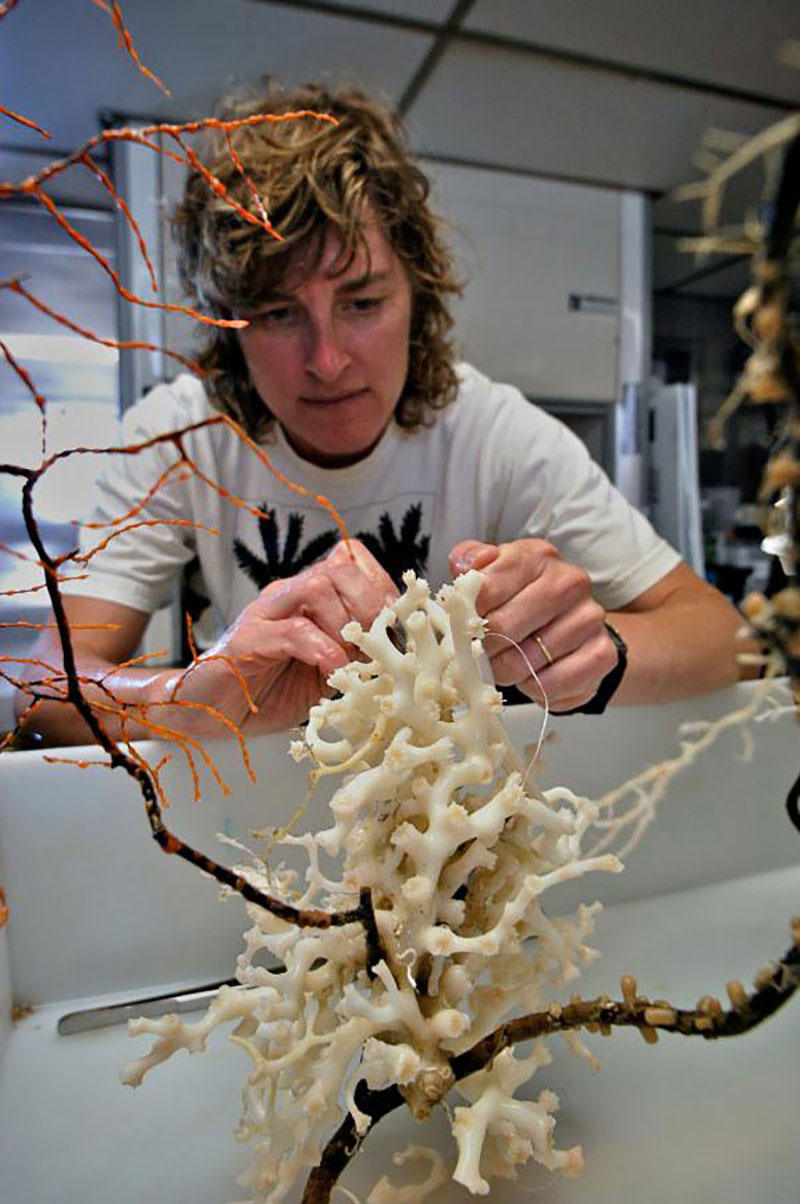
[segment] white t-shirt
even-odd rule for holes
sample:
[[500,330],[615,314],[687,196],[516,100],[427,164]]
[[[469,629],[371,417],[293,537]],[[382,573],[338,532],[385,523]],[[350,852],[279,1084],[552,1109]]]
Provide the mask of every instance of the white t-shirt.
[[[368,457],[349,467],[325,470],[295,454],[277,423],[263,446],[274,466],[289,479],[329,498],[342,516],[351,535],[361,538],[396,580],[407,567],[425,576],[434,589],[449,579],[448,554],[456,542],[470,538],[496,543],[527,536],[546,538],[556,546],[563,559],[581,566],[591,577],[595,597],[607,611],[625,606],[679,563],[679,555],[655,533],[645,518],[625,501],[568,428],[526,400],[515,387],[493,383],[469,365],[461,365],[458,399],[436,415],[433,425],[407,431],[392,423]],[[247,503],[272,514],[264,520],[233,504],[194,473],[176,470],[130,521],[159,519],[188,520],[197,527],[177,523],[139,526],[115,538],[89,562],[86,579],[64,585],[64,592],[92,596],[151,612],[171,601],[173,585],[183,565],[197,557],[218,624],[228,625],[269,581],[295,573],[324,554],[339,538],[334,519],[311,497],[299,496],[280,483],[231,431],[219,425],[184,436],[184,447],[203,475]],[[196,423],[215,414],[199,379],[183,374],[171,383],[157,386],[126,413],[121,440],[127,445]],[[107,521],[127,513],[144,497],[178,453],[167,442],[137,455],[111,455],[99,483],[95,521]],[[83,528],[82,551],[108,533]]]

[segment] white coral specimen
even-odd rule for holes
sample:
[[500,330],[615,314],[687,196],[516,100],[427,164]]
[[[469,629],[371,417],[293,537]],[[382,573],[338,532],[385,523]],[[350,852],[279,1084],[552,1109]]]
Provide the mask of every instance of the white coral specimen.
[[[500,695],[482,679],[478,661],[484,624],[474,608],[481,575],[470,571],[432,599],[425,582],[408,573],[405,593],[366,630],[351,622],[342,633],[367,657],[334,672],[329,683],[341,694],[314,707],[303,740],[292,744],[292,755],[314,761],[313,776],[346,775],[331,799],[332,826],[320,833],[278,836],[278,842],[305,848],[309,862],[302,891],[258,865],[243,872],[269,894],[282,883],[282,896],[297,907],[342,911],[357,904],[359,890],[369,886],[384,957],[367,973],[365,935],[359,923],[331,929],[295,928],[250,904],[251,929],[237,969],[241,987],[224,990],[201,1022],[184,1024],[175,1017],[134,1022],[133,1031],[159,1037],[151,1053],[126,1069],[125,1081],[136,1085],[148,1069],[180,1048],[197,1050],[217,1023],[236,1019],[232,1040],[249,1053],[253,1066],[244,1086],[239,1138],[254,1139],[255,1160],[242,1181],[259,1204],[279,1204],[302,1169],[316,1165],[327,1140],[348,1111],[361,1135],[371,1123],[355,1102],[359,1080],[372,1090],[396,1083],[420,1120],[455,1086],[448,1060],[486,1036],[513,1011],[546,1008],[553,988],[573,978],[592,953],[586,944],[595,908],[582,908],[575,920],[545,917],[539,898],[550,885],[597,869],[617,871],[621,864],[611,856],[581,858],[580,841],[595,812],[591,804],[562,789],[544,797],[525,786],[502,724]],[[534,1103],[513,1095],[548,1058],[540,1043],[528,1057],[517,1060],[509,1049],[455,1088],[468,1103],[455,1109],[452,1126],[459,1153],[454,1177],[476,1193],[488,1192],[487,1174],[512,1175],[531,1156],[551,1168],[574,1170],[580,1166],[580,1150],[558,1151],[551,1140],[556,1097],[545,1090]],[[320,870],[320,852],[339,860],[340,876],[332,880]],[[268,969],[253,960],[265,948],[284,968]]]

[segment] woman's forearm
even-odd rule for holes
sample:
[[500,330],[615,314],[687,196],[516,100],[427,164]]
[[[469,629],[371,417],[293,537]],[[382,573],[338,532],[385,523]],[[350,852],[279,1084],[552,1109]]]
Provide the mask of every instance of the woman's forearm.
[[630,704],[667,702],[700,694],[732,684],[756,672],[740,662],[741,654],[757,650],[756,643],[740,638],[745,622],[727,600],[706,583],[694,578],[679,586],[657,606],[644,609],[632,608],[608,615],[609,622],[620,632],[628,647],[628,667],[613,700],[614,704]]
[[[75,645],[74,650],[81,694],[96,720],[114,741],[120,738],[141,739],[150,734],[138,715],[163,692],[167,680],[174,670],[157,670],[139,667],[122,668],[88,650]],[[25,689],[18,689],[15,705],[23,730],[39,732],[48,744],[61,745],[93,743],[97,741],[96,732],[77,706],[69,698],[61,648],[53,639],[37,645],[32,664],[27,665],[24,673]]]

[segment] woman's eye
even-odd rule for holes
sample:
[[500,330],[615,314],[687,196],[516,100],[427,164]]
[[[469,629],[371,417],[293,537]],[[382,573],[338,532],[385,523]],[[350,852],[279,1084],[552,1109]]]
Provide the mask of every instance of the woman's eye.
[[382,302],[382,298],[366,297],[357,297],[349,300],[347,304],[351,311],[355,313],[362,314],[372,312],[379,308]]
[[281,306],[269,310],[263,311],[253,316],[250,323],[257,328],[265,328],[277,326],[282,326],[291,324],[297,318],[297,312],[292,306]]

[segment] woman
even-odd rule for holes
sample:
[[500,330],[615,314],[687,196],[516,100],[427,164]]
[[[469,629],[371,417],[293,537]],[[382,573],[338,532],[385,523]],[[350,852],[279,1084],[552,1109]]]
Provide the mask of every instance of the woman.
[[[263,447],[283,477],[306,488],[303,496],[267,472],[262,461],[228,427],[205,427],[185,436],[184,445],[199,473],[170,473],[151,497],[149,492],[178,456],[169,440],[136,455],[109,456],[95,518],[105,522],[142,505],[143,524],[117,537],[87,563],[86,576],[63,587],[79,668],[89,696],[133,706],[127,734],[137,736],[136,708],[158,707],[158,721],[194,734],[221,734],[221,720],[208,709],[166,706],[174,699],[203,703],[249,731],[282,729],[300,721],[325,688],[325,679],[351,652],[339,631],[352,617],[366,625],[392,596],[406,567],[428,576],[432,586],[472,566],[485,572],[478,605],[488,624],[487,649],[496,681],[542,700],[534,669],[553,711],[601,710],[609,702],[664,701],[735,681],[737,615],[724,599],[696,576],[614,489],[575,437],[509,387],[495,384],[453,358],[448,301],[459,290],[438,223],[428,205],[428,180],[411,159],[396,119],[360,93],[309,86],[288,93],[271,85],[265,94],[227,109],[225,118],[242,124],[208,131],[174,218],[183,284],[194,304],[210,316],[243,321],[240,328],[203,327],[202,380],[185,374],[151,392],[125,416],[124,441],[132,444],[203,421],[220,409]],[[189,669],[118,667],[133,654],[152,611],[169,600],[176,577],[196,556],[222,633]],[[34,721],[52,740],[85,740],[86,728],[72,709],[56,701],[40,706]],[[342,543],[330,512],[312,501],[317,493],[329,498],[355,538]],[[46,636],[37,655],[52,664],[59,659],[55,640]],[[82,546],[93,547],[97,534],[86,530]],[[102,720],[116,732],[120,721],[105,713]]]

